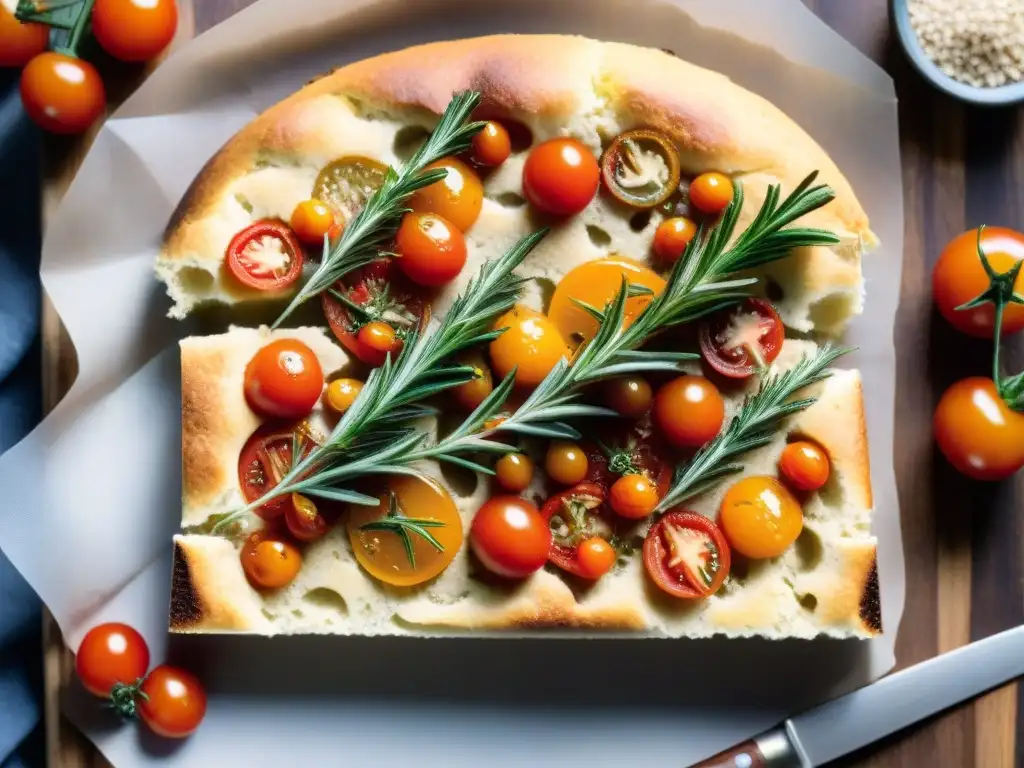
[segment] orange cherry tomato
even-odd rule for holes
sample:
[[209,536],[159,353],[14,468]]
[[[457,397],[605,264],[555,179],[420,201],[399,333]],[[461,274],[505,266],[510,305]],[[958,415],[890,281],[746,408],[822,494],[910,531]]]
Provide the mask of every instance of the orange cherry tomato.
[[723,174],[714,172],[700,174],[692,181],[689,188],[689,202],[704,214],[714,215],[721,213],[733,199],[734,193],[733,182]]
[[84,687],[93,695],[104,698],[109,697],[115,685],[131,686],[144,677],[149,667],[150,653],[145,640],[133,627],[120,623],[106,623],[94,627],[87,632],[78,649],[75,659],[76,672]]
[[251,534],[242,546],[240,557],[244,572],[252,585],[258,589],[279,589],[291,583],[298,574],[302,565],[302,555],[294,545],[287,541],[274,537],[262,529]]
[[412,211],[420,213],[431,213],[439,215],[463,232],[467,231],[477,219],[481,210],[483,201],[483,187],[480,178],[472,168],[457,158],[448,157],[427,165],[425,170],[444,169],[448,172],[444,179],[419,190],[409,199],[408,206]]
[[135,62],[146,61],[153,58],[168,46],[176,33],[178,17],[175,0],[96,0],[91,17],[92,32],[100,44],[109,54],[122,61]]
[[585,578],[596,580],[610,571],[615,565],[617,558],[617,553],[610,543],[602,537],[592,537],[581,542],[577,548],[576,558],[578,566],[577,573]]
[[56,52],[44,52],[32,58],[22,71],[20,83],[20,93],[25,110],[31,119],[47,131],[62,134],[72,134],[84,132],[103,114],[106,103],[106,94],[101,78],[93,65],[80,59]]
[[569,357],[569,350],[560,332],[553,322],[541,313],[524,306],[518,305],[495,322],[495,328],[506,328],[505,332],[490,344],[489,349],[493,370],[498,377],[504,379],[515,368],[515,385],[523,387],[534,387],[540,383],[561,359]]
[[364,383],[358,379],[348,378],[340,378],[330,382],[325,391],[326,404],[335,412],[340,415],[345,413],[353,404],[363,389]]
[[697,228],[693,221],[686,217],[678,216],[664,220],[660,223],[655,232],[653,242],[653,249],[656,256],[664,263],[670,265],[675,263],[680,257],[696,234]]
[[474,517],[470,531],[470,543],[474,553],[486,568],[496,574],[508,578],[525,578],[541,568],[547,560],[552,537],[547,521],[533,504],[516,496],[496,496],[484,503]]
[[658,487],[644,474],[627,474],[615,481],[611,487],[610,494],[610,504],[613,510],[621,516],[631,519],[638,519],[646,517],[652,514],[659,501]]
[[688,599],[708,597],[718,591],[728,575],[731,565],[731,552],[722,532],[714,522],[698,514],[683,510],[674,510],[666,514],[651,526],[643,544],[643,558],[646,571],[659,588],[673,597]]
[[589,149],[581,142],[573,138],[554,138],[535,146],[528,156],[523,169],[523,192],[528,201],[541,211],[560,217],[567,217],[581,212],[595,196],[600,182],[600,171],[597,161]]
[[265,219],[253,223],[236,234],[229,243],[225,253],[225,262],[229,272],[235,280],[247,287],[262,291],[280,291],[297,282],[302,273],[303,257],[301,248],[290,228],[280,221]]
[[316,540],[326,534],[337,517],[337,508],[330,506],[330,502],[325,500],[321,502],[325,507],[324,511],[320,509],[317,502],[299,493],[293,493],[289,495],[284,516],[284,520],[289,532],[297,541],[308,542]]
[[934,414],[933,427],[938,446],[949,462],[964,475],[979,480],[995,481],[1009,477],[1024,465],[1024,413],[1013,410],[1003,401],[991,379],[972,377],[953,384],[942,396]]
[[382,321],[372,321],[359,329],[357,336],[358,342],[365,348],[378,355],[382,362],[385,356],[390,353],[394,359],[400,353],[403,346],[402,340],[392,326]]
[[312,248],[322,248],[324,236],[328,234],[335,223],[333,211],[321,201],[314,199],[307,199],[297,204],[291,216],[290,223],[291,228],[297,237],[303,244]]
[[665,280],[643,264],[626,257],[614,255],[609,257],[584,263],[569,271],[559,282],[549,305],[548,316],[558,328],[564,338],[575,344],[592,339],[599,329],[599,323],[592,315],[575,302],[582,301],[601,310],[616,297],[621,289],[624,277],[629,283],[649,288],[652,292],[652,296],[639,296],[627,299],[624,311],[624,327],[628,328],[643,311],[655,296],[662,292],[666,284]]
[[19,21],[4,3],[0,3],[0,67],[21,67],[26,65],[31,59],[45,51],[49,40],[49,26],[40,23]]
[[725,402],[715,385],[702,376],[684,375],[673,380],[660,387],[654,401],[654,420],[663,436],[674,446],[682,448],[693,448],[702,446],[717,436],[721,429],[725,418]]
[[629,418],[638,418],[648,412],[655,398],[651,386],[644,378],[637,376],[626,376],[610,380],[604,387],[604,395],[606,404],[622,416]]
[[[960,311],[956,308],[977,297],[989,288],[990,282],[978,254],[978,230],[972,229],[956,237],[945,247],[935,266],[932,277],[933,296],[940,313],[957,329],[972,336],[992,339],[995,320],[993,305],[988,303]],[[996,273],[1005,273],[1017,262],[1024,260],[1024,234],[1002,227],[985,227],[981,236],[981,248]],[[1014,333],[1024,329],[1024,305],[1010,304],[1005,308],[1002,325],[1002,334]],[[1015,292],[1024,296],[1024,269],[1015,279]]]
[[742,479],[729,488],[721,502],[718,522],[733,549],[750,558],[773,558],[782,555],[801,533],[803,526],[803,515],[800,503],[785,486],[773,477],[763,476],[751,476]]
[[471,366],[475,373],[475,378],[452,389],[452,396],[459,407],[467,411],[474,411],[493,391],[493,378],[489,367],[484,360],[483,355],[478,352],[473,352],[459,356],[457,362],[461,365]]
[[545,459],[545,469],[549,477],[556,482],[565,485],[575,485],[583,481],[588,472],[588,460],[586,454],[580,446],[574,443],[563,441],[555,441],[549,446]]
[[254,411],[267,417],[293,419],[307,415],[317,403],[323,390],[324,376],[317,355],[304,343],[295,339],[278,339],[264,346],[255,354],[246,367],[244,379],[244,389],[247,401]]
[[143,695],[138,702],[139,717],[155,734],[167,738],[185,738],[198,728],[205,716],[207,705],[206,693],[198,678],[190,672],[167,665],[160,665],[151,671],[139,689]]
[[488,121],[480,132],[475,135],[472,141],[471,152],[472,161],[481,166],[492,167],[502,164],[509,156],[511,152],[511,139],[509,133],[502,124],[494,121]]
[[496,480],[504,490],[514,493],[518,493],[526,489],[531,483],[534,472],[534,466],[532,460],[524,454],[518,453],[510,453],[500,458],[495,465]]
[[830,463],[827,453],[817,444],[810,441],[797,441],[787,445],[783,451],[779,463],[779,471],[791,486],[800,491],[814,491],[825,485],[830,475]]
[[443,217],[433,213],[410,213],[404,217],[396,236],[395,249],[398,254],[396,262],[405,275],[417,284],[430,287],[442,286],[457,277],[466,263],[467,251],[465,239],[461,231]]

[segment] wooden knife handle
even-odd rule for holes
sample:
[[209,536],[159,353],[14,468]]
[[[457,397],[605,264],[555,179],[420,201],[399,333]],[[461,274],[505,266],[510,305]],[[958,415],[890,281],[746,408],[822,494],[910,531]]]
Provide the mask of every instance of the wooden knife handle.
[[755,741],[751,740],[726,750],[697,764],[692,768],[767,768],[768,764],[764,755]]

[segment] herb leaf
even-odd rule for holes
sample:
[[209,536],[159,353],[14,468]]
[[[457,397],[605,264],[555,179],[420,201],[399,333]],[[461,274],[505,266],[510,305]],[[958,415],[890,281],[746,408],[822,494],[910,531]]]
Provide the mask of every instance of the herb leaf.
[[446,523],[432,519],[406,517],[398,504],[396,496],[392,491],[389,495],[389,508],[385,517],[360,526],[360,530],[373,531],[383,531],[393,533],[400,538],[411,567],[415,568],[416,564],[413,541],[410,534],[418,535],[429,543],[439,552],[444,552],[444,547],[428,529],[446,527]]

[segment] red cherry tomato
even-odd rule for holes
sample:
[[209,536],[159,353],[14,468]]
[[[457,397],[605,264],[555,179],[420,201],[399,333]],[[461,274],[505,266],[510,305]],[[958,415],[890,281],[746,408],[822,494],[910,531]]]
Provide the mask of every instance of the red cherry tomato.
[[111,55],[123,61],[136,62],[146,61],[153,58],[168,46],[176,33],[178,17],[175,0],[96,0],[91,17],[92,32],[101,46]]
[[496,496],[484,503],[474,517],[469,534],[471,547],[484,566],[497,575],[509,578],[525,578],[541,568],[547,560],[552,538],[547,522],[534,505],[516,496]]
[[292,493],[288,498],[288,502],[285,507],[284,519],[287,528],[294,538],[302,542],[314,541],[327,533],[340,514],[340,510],[336,504],[332,505],[329,501],[318,499],[314,500],[298,493]]
[[664,515],[650,527],[643,546],[643,559],[646,571],[657,586],[669,595],[685,599],[703,598],[715,594],[729,573],[731,562],[730,549],[721,531],[713,521],[698,514],[687,511],[673,511]]
[[523,167],[523,186],[524,194],[531,204],[542,211],[560,217],[566,217],[579,213],[588,205],[595,195],[599,186],[600,170],[597,161],[589,149],[581,142],[572,138],[555,138],[533,147]]
[[242,285],[261,291],[278,291],[287,288],[298,280],[302,272],[303,256],[301,247],[290,228],[281,222],[267,219],[255,222],[235,235],[225,251],[225,262],[229,272]]
[[598,516],[606,499],[606,491],[598,484],[584,482],[550,497],[541,508],[541,515],[548,525],[552,537],[547,559],[561,569],[584,578],[598,578],[601,574],[593,575],[595,569],[589,563],[580,561],[580,544],[605,532],[596,525],[603,519]]
[[697,228],[693,221],[683,216],[677,216],[662,221],[656,229],[652,245],[655,255],[666,265],[672,265],[679,259],[697,233]]
[[[349,274],[330,289],[321,294],[323,310],[333,333],[345,347],[363,362],[373,366],[382,365],[390,348],[383,348],[370,339],[360,340],[359,330],[373,322],[386,323],[380,318],[386,318],[393,331],[399,321],[407,326],[416,326],[428,308],[422,298],[421,290],[402,274],[392,260],[379,260]],[[363,308],[370,319],[368,324],[333,294],[341,294],[347,301]]]
[[827,454],[822,447],[812,441],[797,441],[787,445],[780,458],[779,471],[790,486],[802,491],[812,491],[820,489],[827,482],[830,475],[830,462]]
[[941,451],[957,470],[971,478],[992,481],[1005,479],[1024,466],[1024,413],[1013,410],[1000,398],[992,379],[973,377],[956,382],[942,396],[934,414],[933,426],[936,440]]
[[[977,297],[989,288],[990,282],[978,254],[978,229],[972,229],[954,238],[944,249],[935,266],[932,278],[934,300],[942,315],[961,332],[980,338],[993,338],[994,306],[988,303],[960,311],[956,308]],[[1005,273],[1017,262],[1024,260],[1024,234],[1002,227],[985,227],[981,236],[981,247],[993,269],[999,273]],[[1002,325],[1002,334],[1014,333],[1024,329],[1024,305],[1010,304],[1005,309]],[[1024,269],[1015,280],[1015,291],[1024,296]]]
[[397,263],[406,276],[419,285],[434,287],[442,286],[457,277],[466,263],[467,251],[465,239],[461,231],[441,216],[430,213],[410,213],[404,217],[396,236],[395,250],[399,255]]
[[[303,422],[289,427],[271,423],[261,426],[250,436],[240,453],[238,464],[238,474],[240,487],[247,503],[251,503],[259,499],[276,486],[292,466],[292,452],[296,431],[303,457],[316,445]],[[292,504],[290,495],[283,495],[268,502],[255,510],[256,514],[267,521],[283,515]]]
[[90,629],[81,642],[75,658],[76,673],[87,690],[97,697],[109,697],[115,684],[131,686],[144,676],[149,667],[150,655],[145,639],[132,627],[119,623],[105,623]]
[[244,389],[247,402],[260,415],[274,418],[293,419],[302,417],[310,413],[322,394],[324,383],[324,375],[316,354],[304,343],[295,339],[278,339],[264,346],[255,354],[246,367],[244,378]]
[[701,351],[705,359],[712,368],[726,377],[741,379],[754,375],[762,365],[767,365],[776,359],[784,343],[785,329],[781,319],[769,302],[751,297],[735,307],[719,311],[701,323],[699,333]]
[[0,67],[23,67],[34,57],[46,50],[49,38],[49,27],[40,23],[18,21],[4,3],[0,3]]
[[93,65],[80,59],[56,52],[44,52],[31,59],[22,71],[20,83],[20,93],[25,110],[31,119],[47,131],[62,134],[72,134],[84,132],[103,114],[106,103],[105,91],[101,78]]
[[725,416],[725,402],[715,385],[706,378],[699,376],[685,375],[668,382],[659,389],[654,402],[654,419],[662,434],[675,447],[699,447],[711,441],[721,430]]
[[138,711],[141,718],[154,733],[165,738],[183,738],[189,736],[199,727],[206,713],[207,699],[204,688],[196,676],[187,671],[167,665],[160,665],[151,671],[141,686],[141,693],[146,694],[138,701]]

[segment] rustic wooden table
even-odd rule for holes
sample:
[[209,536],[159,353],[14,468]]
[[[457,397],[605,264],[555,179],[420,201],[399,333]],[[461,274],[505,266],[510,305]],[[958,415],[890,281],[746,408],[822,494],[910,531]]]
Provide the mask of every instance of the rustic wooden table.
[[[929,270],[946,240],[966,229],[986,222],[1024,230],[1024,132],[1020,109],[986,110],[965,107],[929,88],[906,63],[890,29],[887,0],[804,0],[819,16],[894,77],[899,98],[906,221],[902,299],[896,332],[898,355],[896,453],[907,569],[907,600],[897,646],[898,664],[904,667],[1024,621],[1024,473],[1005,485],[979,486],[956,476],[936,453],[930,435],[930,416],[939,395],[952,381],[970,373],[987,372],[989,348],[956,335],[932,311],[929,293]],[[1018,684],[1012,684],[847,758],[841,765],[886,768],[1011,768],[1024,766],[1024,704]],[[52,767],[106,766],[89,742],[59,714],[57,700],[60,687],[74,669],[52,620],[46,626],[48,753]],[[47,401],[55,405],[74,378],[74,354],[55,314],[48,307],[45,316]],[[52,142],[47,153],[47,211],[51,211],[77,166],[87,142]],[[209,27],[250,4],[253,0],[197,0],[194,13],[184,8],[181,37]],[[1015,371],[1024,367],[1024,346],[1012,345],[1008,361]]]

